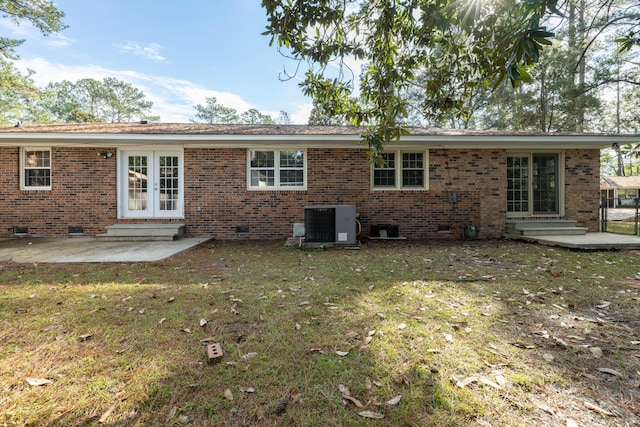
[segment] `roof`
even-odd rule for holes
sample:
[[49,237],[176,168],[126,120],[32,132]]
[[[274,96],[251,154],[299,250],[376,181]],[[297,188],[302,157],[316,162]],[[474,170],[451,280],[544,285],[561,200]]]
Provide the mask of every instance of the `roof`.
[[[234,147],[252,145],[297,145],[327,147],[349,145],[362,148],[360,137],[361,129],[349,126],[315,126],[299,125],[156,123],[135,122],[131,123],[88,123],[0,125],[0,146],[12,146],[28,144],[38,144],[76,146],[96,146],[108,144],[118,146],[147,144],[164,145]],[[397,146],[415,146],[461,148],[543,148],[547,149],[576,148],[607,148],[614,143],[623,144],[640,140],[640,136],[592,134],[488,131],[430,128],[409,128],[410,135],[402,137]]]
[[614,176],[610,177],[602,177],[601,182],[600,189],[636,189],[640,188],[640,176]]

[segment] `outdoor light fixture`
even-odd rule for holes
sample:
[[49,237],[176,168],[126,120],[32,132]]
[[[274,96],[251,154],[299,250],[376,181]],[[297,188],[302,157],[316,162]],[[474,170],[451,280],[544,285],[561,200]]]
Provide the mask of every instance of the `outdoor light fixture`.
[[106,159],[111,158],[113,155],[113,153],[111,152],[98,152],[97,155]]

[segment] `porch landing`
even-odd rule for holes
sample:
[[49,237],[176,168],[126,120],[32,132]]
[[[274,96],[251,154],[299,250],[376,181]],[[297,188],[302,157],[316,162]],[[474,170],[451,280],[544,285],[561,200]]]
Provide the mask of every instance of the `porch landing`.
[[507,236],[512,239],[526,241],[544,245],[561,247],[573,249],[592,250],[635,250],[640,249],[640,237],[636,236],[597,232],[593,232],[580,235],[555,235],[519,236],[511,235]]

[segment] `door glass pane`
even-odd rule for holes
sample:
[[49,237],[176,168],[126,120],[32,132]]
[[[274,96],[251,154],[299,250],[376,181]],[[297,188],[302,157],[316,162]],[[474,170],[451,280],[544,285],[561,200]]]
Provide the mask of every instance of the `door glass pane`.
[[533,188],[533,208],[534,214],[556,214],[559,212],[558,207],[558,154],[533,154],[533,166],[532,170],[533,176],[532,182]]
[[147,210],[148,192],[148,182],[147,178],[148,172],[148,158],[145,156],[128,156],[128,210]]
[[507,212],[513,212],[528,213],[529,209],[529,195],[528,191],[529,171],[529,156],[509,156],[507,159]]
[[179,201],[179,160],[178,156],[159,156],[159,169],[158,173],[159,185],[159,211],[172,211],[178,209]]

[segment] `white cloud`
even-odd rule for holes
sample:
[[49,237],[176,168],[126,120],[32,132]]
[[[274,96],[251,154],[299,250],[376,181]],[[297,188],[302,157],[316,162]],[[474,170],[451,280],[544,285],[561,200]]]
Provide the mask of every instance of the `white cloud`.
[[160,54],[161,46],[155,43],[144,46],[134,42],[129,41],[125,44],[120,46],[121,51],[125,53],[131,54],[158,62],[163,62],[166,58]]
[[[161,122],[172,123],[180,123],[189,122],[194,116],[195,111],[193,107],[198,104],[205,104],[205,97],[215,97],[219,103],[235,109],[240,113],[256,107],[245,100],[238,94],[206,88],[189,81],[170,77],[145,74],[130,70],[114,70],[95,65],[85,65],[75,66],[53,63],[41,58],[24,58],[15,62],[15,66],[25,73],[27,69],[35,70],[33,79],[38,86],[43,87],[52,82],[60,82],[64,80],[75,81],[85,78],[93,78],[99,80],[109,77],[114,77],[120,80],[128,82],[144,92],[146,99],[153,102],[152,113],[160,116]],[[312,106],[309,102],[298,106],[293,111],[289,111],[290,117],[294,123],[303,124],[307,122]],[[280,113],[262,112],[266,114],[271,114],[275,120]]]

